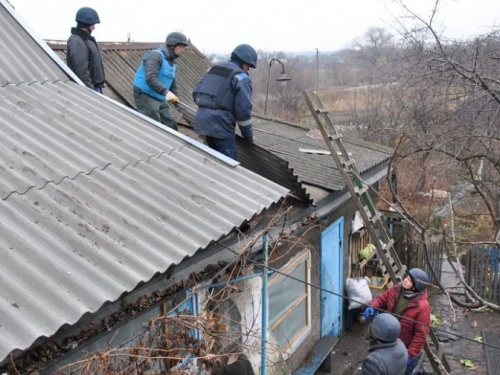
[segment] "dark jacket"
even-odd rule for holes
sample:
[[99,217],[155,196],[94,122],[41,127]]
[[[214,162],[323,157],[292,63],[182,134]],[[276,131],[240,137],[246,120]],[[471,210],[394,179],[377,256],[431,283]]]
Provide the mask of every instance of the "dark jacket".
[[[429,330],[430,322],[430,305],[428,301],[428,296],[426,290],[411,298],[401,315],[403,316],[400,320],[401,330],[399,337],[403,342],[407,348],[408,352],[408,356],[413,357],[417,356],[424,347]],[[402,294],[402,286],[399,284],[392,287],[385,292],[375,297],[368,305],[378,308],[391,312],[393,312]]]
[[94,89],[103,87],[105,80],[104,69],[99,49],[95,38],[93,37],[83,29],[75,28],[71,28],[71,35],[67,42],[67,65],[80,79],[86,86]]
[[364,359],[362,365],[362,375],[404,375],[405,373],[408,355],[406,348],[402,341],[398,339],[394,342],[390,343],[383,343],[371,347]]
[[[224,139],[235,139],[235,125],[238,123],[241,133],[244,138],[252,138],[251,114],[252,110],[252,82],[248,74],[238,69],[239,65],[236,62],[230,61],[220,65],[229,68],[236,73],[226,82],[220,82],[224,85],[227,84],[231,97],[226,103],[222,103],[218,100],[213,102],[218,104],[209,106],[199,105],[194,124],[194,128],[195,132],[201,135]],[[195,85],[192,95],[195,102],[199,103],[198,96],[203,83],[210,71]]]
[[[169,88],[162,81],[160,75],[164,61],[167,61],[172,68],[176,63],[175,58],[165,45],[157,49],[162,53],[155,53],[150,51],[146,52],[141,63],[141,66],[136,73],[136,81],[139,70],[142,67],[145,71],[145,81],[141,84],[146,84],[150,89],[162,96],[165,96],[169,90],[170,91],[179,97],[176,81],[174,76]],[[134,82],[134,89],[142,91],[139,85]],[[175,76],[175,69],[174,74]]]

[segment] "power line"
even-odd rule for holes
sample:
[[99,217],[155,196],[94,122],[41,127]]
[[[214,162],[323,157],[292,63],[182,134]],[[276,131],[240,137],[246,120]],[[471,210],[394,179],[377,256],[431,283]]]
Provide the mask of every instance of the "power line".
[[[413,322],[446,334],[451,335],[473,342],[477,344],[481,344],[491,348],[500,350],[500,347],[490,344],[472,339],[454,332],[450,332],[446,330],[405,317],[383,309],[377,308],[376,310],[386,313],[388,313],[398,318]],[[267,269],[284,276],[306,285],[331,294],[335,296],[343,298],[345,300],[354,302],[358,303],[362,305],[367,305],[362,302],[357,300],[332,291],[328,289],[322,287],[309,282],[301,280],[289,274],[287,274],[277,269],[267,266]],[[215,242],[237,255],[239,254],[223,244],[217,241]],[[247,259],[251,262],[260,267],[265,268],[265,266],[258,262],[248,258]]]

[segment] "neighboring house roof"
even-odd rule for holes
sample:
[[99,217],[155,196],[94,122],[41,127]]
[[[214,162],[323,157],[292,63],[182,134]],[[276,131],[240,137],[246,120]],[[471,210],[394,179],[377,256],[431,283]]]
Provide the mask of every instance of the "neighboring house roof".
[[[104,94],[130,107],[135,109],[136,107],[133,97],[133,82],[135,74],[141,63],[144,55],[147,51],[160,47],[165,42],[150,43],[128,42],[113,43],[111,42],[97,42],[100,48],[105,70],[105,89]],[[176,60],[177,64],[176,83],[178,87],[181,100],[185,103],[191,106],[195,105],[192,99],[191,90],[209,67],[211,63],[191,44],[185,50],[183,54]],[[47,43],[57,54],[62,60],[66,61],[66,41],[47,41]]]
[[164,128],[131,110],[70,80],[71,72],[51,59],[52,50],[27,32],[17,21],[11,8],[4,0],[0,0],[0,39],[2,46],[0,57],[0,137],[3,143],[0,152],[0,363],[12,352],[27,349],[40,337],[49,337],[66,324],[75,324],[84,314],[95,312],[108,301],[112,301],[215,241],[276,202],[287,193],[286,189],[249,171],[182,134]]
[[[301,183],[312,185],[331,191],[340,191],[345,187],[345,183],[330,153],[309,153],[308,150],[328,152],[328,148],[320,133],[319,129],[315,128],[309,129],[254,115],[254,137],[257,144],[279,157],[288,162]],[[390,148],[380,145],[345,136],[343,142],[346,149],[355,161],[357,170],[362,174],[366,173],[389,160],[392,153]]]

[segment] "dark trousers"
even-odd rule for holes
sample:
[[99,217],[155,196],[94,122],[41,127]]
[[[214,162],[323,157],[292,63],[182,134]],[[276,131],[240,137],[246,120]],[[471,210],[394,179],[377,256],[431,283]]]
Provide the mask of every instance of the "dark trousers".
[[207,144],[210,148],[214,149],[227,156],[237,161],[236,143],[236,139],[224,139],[207,136],[205,136],[205,140]]
[[169,108],[170,105],[167,102],[158,100],[134,88],[134,100],[138,111],[143,114],[175,130],[178,130],[176,121],[170,113]]

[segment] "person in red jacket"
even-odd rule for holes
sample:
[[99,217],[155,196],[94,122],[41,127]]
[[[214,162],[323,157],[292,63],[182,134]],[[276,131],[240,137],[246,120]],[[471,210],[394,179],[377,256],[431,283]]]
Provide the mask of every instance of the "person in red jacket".
[[430,305],[428,301],[428,296],[426,288],[429,282],[429,278],[426,272],[419,268],[414,268],[409,271],[408,276],[400,283],[390,288],[385,292],[375,297],[364,311],[364,318],[367,321],[376,314],[377,309],[392,313],[399,318],[401,326],[401,331],[399,337],[406,347],[408,352],[408,357],[407,368],[405,374],[408,375],[412,374],[423,354],[423,349],[429,332],[430,322]]

